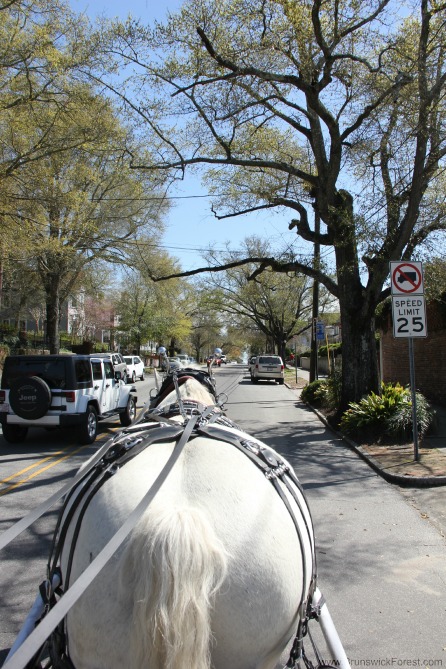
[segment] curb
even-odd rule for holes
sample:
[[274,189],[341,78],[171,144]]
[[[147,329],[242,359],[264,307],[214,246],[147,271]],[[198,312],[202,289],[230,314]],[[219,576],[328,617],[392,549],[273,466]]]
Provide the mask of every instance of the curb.
[[[383,469],[375,459],[371,456],[359,445],[352,440],[336,430],[330,425],[323,414],[306,402],[304,404],[313,411],[324,425],[348,446],[352,450],[358,454],[375,472],[388,482],[403,487],[422,488],[446,486],[446,476],[411,476],[399,474],[392,474]],[[286,385],[292,390],[291,386]]]

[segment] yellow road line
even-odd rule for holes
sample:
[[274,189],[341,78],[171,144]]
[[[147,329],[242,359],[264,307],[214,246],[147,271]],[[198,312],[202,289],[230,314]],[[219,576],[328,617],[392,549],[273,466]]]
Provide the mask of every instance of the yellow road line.
[[32,464],[25,468],[19,471],[4,479],[0,480],[0,485],[6,484],[8,482],[12,479],[14,479],[19,476],[47,461],[52,459],[56,456],[61,454],[67,449],[63,449],[45,458],[40,460],[36,463]]
[[[31,480],[40,474],[73,455],[78,452],[90,445],[87,444],[76,449],[67,454],[62,457],[55,460],[48,464],[44,467],[42,467],[30,475],[9,486],[0,492],[0,497],[19,486]],[[40,462],[42,463],[51,458],[46,458]],[[10,477],[9,480],[12,478],[14,477]]]
[[[41,465],[49,460],[53,461],[44,467],[41,467],[32,474],[20,480],[0,491],[0,497],[19,486],[31,480],[40,474],[73,455],[92,445],[93,444],[86,444],[64,455],[56,460],[52,458],[63,453],[66,449],[61,450],[29,466],[5,479],[1,480],[0,484],[4,484],[26,472],[40,466]],[[105,434],[103,439],[97,439],[95,443],[103,440],[109,436]],[[113,429],[112,427],[111,431],[115,431],[119,428]]]

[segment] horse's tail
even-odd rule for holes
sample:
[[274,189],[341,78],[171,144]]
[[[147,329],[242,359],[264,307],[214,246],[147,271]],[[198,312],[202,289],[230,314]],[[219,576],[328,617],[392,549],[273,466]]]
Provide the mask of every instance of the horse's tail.
[[202,511],[191,508],[176,508],[148,514],[140,523],[130,542],[124,558],[121,586],[131,589],[128,595],[133,597],[133,611],[131,653],[135,658],[135,667],[157,669],[209,669],[212,634],[210,620],[213,596],[221,585],[226,575],[227,557],[225,550]]

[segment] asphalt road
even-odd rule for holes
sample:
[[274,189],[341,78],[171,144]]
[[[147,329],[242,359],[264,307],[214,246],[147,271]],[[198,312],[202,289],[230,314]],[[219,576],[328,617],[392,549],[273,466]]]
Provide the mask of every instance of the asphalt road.
[[[317,546],[319,583],[343,642],[352,667],[380,666],[413,667],[446,667],[446,545],[441,531],[427,522],[420,511],[411,506],[399,490],[380,478],[328,430],[311,411],[299,402],[295,391],[270,383],[251,384],[246,369],[229,365],[215,371],[219,391],[228,394],[227,414],[245,430],[281,452],[293,465],[307,493],[314,520]],[[11,447],[1,440],[0,526],[2,531],[62,485],[63,481],[94,451],[98,444],[79,451],[69,435],[36,432],[24,445]],[[44,576],[46,555],[52,531],[53,517],[49,514],[3,551],[0,578],[0,640],[4,658],[35,596],[37,586]],[[137,384],[139,403],[149,391],[150,381]],[[10,489],[13,484],[31,473],[37,474],[33,478]],[[19,477],[16,473],[28,467],[35,467]]]

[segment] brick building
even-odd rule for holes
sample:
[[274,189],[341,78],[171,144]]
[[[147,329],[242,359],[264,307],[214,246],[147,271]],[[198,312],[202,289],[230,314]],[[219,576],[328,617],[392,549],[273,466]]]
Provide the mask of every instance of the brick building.
[[[424,338],[413,338],[415,374],[415,386],[427,399],[436,404],[446,407],[446,305],[441,302],[430,302],[426,308],[426,319],[428,336]],[[408,385],[410,381],[409,354],[409,345],[408,338],[394,338],[390,309],[384,318],[381,333],[380,358],[381,375],[384,382],[399,382],[403,385]]]

